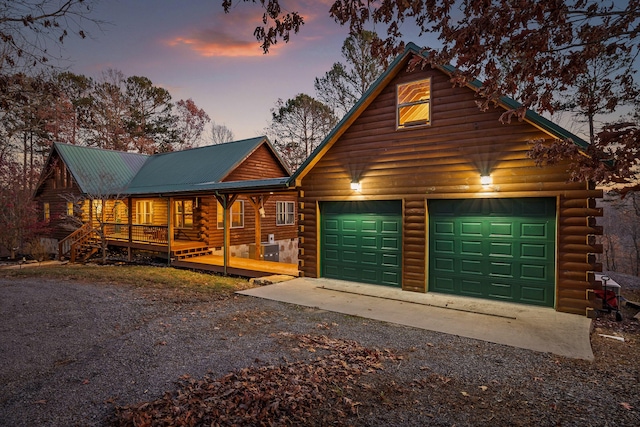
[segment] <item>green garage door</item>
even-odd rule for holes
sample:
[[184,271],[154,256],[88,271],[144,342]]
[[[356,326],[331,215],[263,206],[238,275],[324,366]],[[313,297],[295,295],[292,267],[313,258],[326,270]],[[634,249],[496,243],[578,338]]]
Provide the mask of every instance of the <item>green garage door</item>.
[[402,248],[401,244],[402,222],[402,206],[400,201],[359,201],[357,202],[326,202],[321,204],[321,273],[322,277],[393,286],[401,286],[401,272]]
[[511,199],[429,200],[429,290],[439,292],[545,306],[554,306],[555,260],[555,200],[546,198]]

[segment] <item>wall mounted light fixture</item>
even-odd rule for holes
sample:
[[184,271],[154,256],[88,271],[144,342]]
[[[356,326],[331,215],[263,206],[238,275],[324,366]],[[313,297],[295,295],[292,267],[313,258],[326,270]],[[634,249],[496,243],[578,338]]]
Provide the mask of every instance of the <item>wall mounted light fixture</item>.
[[360,182],[356,181],[352,181],[350,185],[350,187],[352,190],[360,192],[361,190],[361,186]]
[[480,179],[480,182],[483,187],[487,187],[491,185],[492,185],[492,177],[488,175],[482,175]]

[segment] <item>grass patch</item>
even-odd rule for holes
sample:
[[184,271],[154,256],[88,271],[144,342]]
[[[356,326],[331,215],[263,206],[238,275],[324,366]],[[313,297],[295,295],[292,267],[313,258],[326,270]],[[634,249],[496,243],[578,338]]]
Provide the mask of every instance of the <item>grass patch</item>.
[[247,279],[202,273],[166,267],[146,266],[109,266],[69,264],[60,266],[51,266],[31,267],[19,269],[0,269],[0,277],[41,278],[49,280],[70,280],[84,282],[118,284],[149,288],[166,289],[177,289],[211,293],[219,293],[226,294],[251,287]]

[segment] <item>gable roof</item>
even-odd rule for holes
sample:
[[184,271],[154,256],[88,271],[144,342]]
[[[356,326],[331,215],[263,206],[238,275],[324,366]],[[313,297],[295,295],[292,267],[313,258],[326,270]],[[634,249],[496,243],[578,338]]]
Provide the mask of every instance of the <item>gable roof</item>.
[[[147,155],[60,143],[54,143],[48,162],[50,162],[55,151],[59,154],[79,187],[81,192],[88,195],[138,195],[172,193],[183,193],[205,191],[224,191],[245,192],[285,188],[290,174],[286,166],[266,137],[262,136],[233,142],[153,155]],[[264,144],[288,176],[244,181],[225,182],[224,179],[255,151]]]
[[[220,190],[230,186],[223,184],[223,180],[236,168],[256,150],[265,143],[282,166],[283,170],[287,171],[286,167],[278,156],[266,137],[261,136],[254,138],[180,151],[158,154],[150,157],[142,168],[131,181],[127,189],[127,194],[152,194],[214,190]],[[240,181],[246,185],[250,185],[248,181]]]
[[53,149],[58,153],[81,190],[84,194],[101,195],[110,195],[123,193],[131,180],[139,171],[148,159],[148,155],[110,150],[60,143],[54,143]]
[[[298,185],[299,182],[348,128],[373,101],[392,80],[398,73],[405,69],[410,58],[414,55],[421,55],[422,49],[414,43],[408,43],[404,52],[395,59],[384,72],[371,86],[362,97],[341,120],[325,138],[322,142],[302,164],[289,179],[288,186]],[[589,145],[586,141],[547,119],[532,111],[527,109],[524,120],[559,139],[570,139],[582,149]],[[506,96],[500,98],[498,104],[507,110],[520,108],[521,104]],[[450,65],[435,67],[447,74],[452,75],[456,69]],[[482,86],[482,82],[475,80],[466,85],[476,91]]]

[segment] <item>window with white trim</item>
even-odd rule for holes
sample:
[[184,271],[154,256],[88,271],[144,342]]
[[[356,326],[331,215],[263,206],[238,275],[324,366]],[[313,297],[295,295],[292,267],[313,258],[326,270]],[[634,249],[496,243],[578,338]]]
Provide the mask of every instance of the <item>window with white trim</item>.
[[[234,202],[230,209],[231,224],[231,228],[244,228],[244,201],[240,200]],[[221,204],[218,201],[217,206],[217,229],[224,229],[224,210]]]
[[136,220],[137,224],[153,224],[153,201],[149,200],[137,200],[136,203]]
[[293,225],[295,222],[295,203],[290,201],[276,201],[276,225]]
[[431,110],[430,99],[430,78],[418,81],[397,85],[397,129],[403,129],[418,126],[425,126],[430,124],[430,114]]

